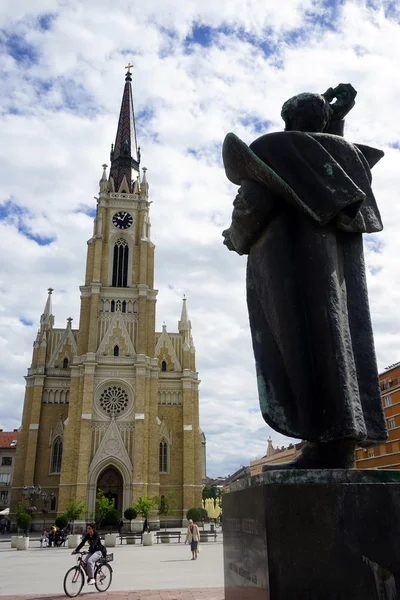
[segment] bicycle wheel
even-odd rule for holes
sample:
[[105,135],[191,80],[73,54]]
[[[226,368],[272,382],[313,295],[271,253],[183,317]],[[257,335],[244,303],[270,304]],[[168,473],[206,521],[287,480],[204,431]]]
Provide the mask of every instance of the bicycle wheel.
[[112,579],[112,570],[108,564],[101,564],[96,568],[95,575],[95,585],[96,589],[100,592],[105,592],[110,587]]
[[70,597],[75,597],[79,595],[84,584],[84,576],[81,569],[78,567],[73,567],[68,570],[64,578],[63,584],[66,595]]

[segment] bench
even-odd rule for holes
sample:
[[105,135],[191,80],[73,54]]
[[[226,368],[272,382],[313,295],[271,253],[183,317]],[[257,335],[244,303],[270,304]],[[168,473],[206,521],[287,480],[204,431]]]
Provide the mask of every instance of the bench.
[[[215,542],[217,541],[217,533],[216,531],[206,530],[201,530],[200,533],[200,541],[208,541],[208,538],[213,537]],[[207,540],[204,539],[207,538]]]
[[135,543],[137,539],[141,541],[139,542],[142,543],[142,539],[143,535],[142,532],[129,532],[131,533],[120,534],[120,543],[122,546],[123,539],[126,539],[126,543],[129,544],[128,540],[133,540],[133,543]]
[[182,535],[180,531],[157,531],[156,534],[157,543],[159,543],[160,539],[163,537],[174,538],[178,538],[178,542],[180,542],[181,535]]

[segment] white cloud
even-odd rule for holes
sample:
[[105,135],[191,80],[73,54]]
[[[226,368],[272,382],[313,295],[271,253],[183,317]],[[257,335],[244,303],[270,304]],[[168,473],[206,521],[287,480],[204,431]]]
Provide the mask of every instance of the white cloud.
[[[194,0],[150,0],[145,3],[110,2],[95,0],[58,2],[50,0],[8,2],[7,15],[0,14],[4,40],[19,39],[19,46],[1,55],[2,83],[0,90],[1,163],[0,206],[10,199],[26,210],[20,217],[0,222],[1,282],[0,336],[1,370],[0,427],[19,427],[24,389],[23,377],[30,362],[32,344],[49,285],[55,289],[53,303],[57,326],[62,326],[70,315],[78,326],[80,286],[84,277],[87,239],[91,236],[92,220],[76,210],[81,206],[94,207],[102,165],[107,159],[114,138],[123,85],[123,67],[129,60],[134,63],[133,80],[136,113],[148,115],[137,120],[143,165],[147,166],[152,204],[152,235],[156,245],[156,286],[160,291],[158,302],[158,328],[165,319],[170,331],[176,328],[183,293],[187,293],[201,383],[201,423],[208,439],[209,473],[224,474],[264,454],[269,433],[278,446],[285,440],[266,426],[256,408],[258,402],[245,296],[245,259],[228,252],[221,242],[221,232],[229,223],[236,188],[227,181],[221,165],[220,150],[225,133],[232,130],[249,143],[259,134],[258,123],[269,121],[271,130],[281,129],[280,108],[285,99],[301,91],[324,91],[327,87],[349,81],[358,89],[357,105],[347,119],[347,138],[384,148],[387,156],[374,168],[374,187],[385,224],[384,232],[374,237],[383,243],[379,254],[366,247],[371,305],[380,368],[398,360],[400,319],[397,312],[400,278],[396,260],[400,252],[397,203],[399,150],[388,146],[400,141],[400,128],[397,111],[400,84],[395,75],[400,48],[399,23],[384,14],[385,3],[375,3],[376,9],[359,0],[348,0],[337,8],[334,27],[327,31],[320,23],[329,6],[317,0],[289,0],[283,8],[273,0],[204,1],[200,7]],[[195,23],[212,28],[210,44],[206,47],[184,41]],[[50,246],[40,246],[17,231],[18,224],[34,234],[56,239]],[[57,13],[47,30],[46,19],[39,22],[44,13]],[[22,325],[21,318],[34,322],[32,326]]]

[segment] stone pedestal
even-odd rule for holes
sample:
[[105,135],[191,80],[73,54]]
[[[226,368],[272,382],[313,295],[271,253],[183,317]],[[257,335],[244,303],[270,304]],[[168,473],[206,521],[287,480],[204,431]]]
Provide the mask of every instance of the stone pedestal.
[[274,471],[235,483],[223,499],[225,600],[395,600],[400,600],[400,471],[366,470]]

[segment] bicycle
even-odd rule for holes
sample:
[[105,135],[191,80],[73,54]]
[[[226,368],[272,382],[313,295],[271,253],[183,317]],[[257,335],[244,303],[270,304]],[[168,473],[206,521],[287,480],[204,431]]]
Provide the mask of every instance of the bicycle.
[[[63,585],[65,593],[69,597],[77,597],[83,588],[87,575],[86,570],[86,564],[82,557],[89,553],[85,551],[83,552],[78,552],[77,565],[69,569],[65,575]],[[111,584],[113,571],[111,567],[108,563],[113,560],[113,554],[108,554],[97,561],[94,573],[95,585],[96,589],[100,592],[104,592],[107,591]]]

